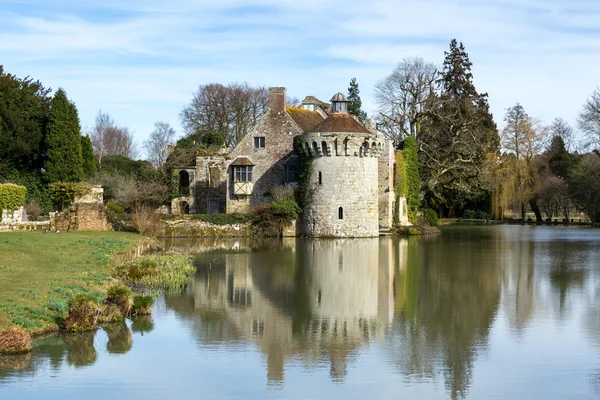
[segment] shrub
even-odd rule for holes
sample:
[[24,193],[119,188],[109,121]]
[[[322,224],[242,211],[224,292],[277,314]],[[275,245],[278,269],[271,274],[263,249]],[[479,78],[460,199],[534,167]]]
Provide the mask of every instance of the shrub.
[[131,289],[124,285],[117,285],[110,288],[107,293],[107,300],[111,303],[117,305],[122,315],[124,316],[128,315],[131,309],[132,303],[132,293]]
[[153,296],[146,295],[148,296],[135,296],[133,300],[133,315],[150,315],[152,311],[152,307],[154,303],[154,299]]
[[39,205],[36,201],[29,201],[25,206],[28,218],[31,220],[38,220],[38,219],[41,214],[41,209]]
[[9,330],[0,331],[0,353],[18,353],[27,352],[31,351],[31,338],[30,334],[22,329],[18,328],[13,328]]
[[439,219],[437,214],[434,210],[430,209],[423,209],[423,214],[428,223],[432,226],[438,226],[439,224]]
[[132,218],[132,223],[135,230],[140,234],[153,237],[158,236],[163,230],[164,226],[161,218],[159,214],[155,212],[149,207],[141,204],[140,206],[136,206]]
[[202,220],[202,221],[216,225],[226,225],[243,224],[251,221],[252,217],[248,214],[241,213],[237,213],[225,214],[216,213],[214,214],[207,214],[193,215],[192,218]]
[[124,317],[118,305],[110,302],[101,307],[100,311],[100,315],[98,317],[98,323],[110,323],[122,321]]
[[6,210],[13,211],[18,209],[25,204],[26,195],[27,191],[26,187],[8,183],[10,184],[0,184],[0,210]]
[[480,210],[475,213],[475,218],[479,219],[483,219],[486,220],[491,219],[491,218],[490,214],[489,214],[484,211],[483,211]]
[[69,314],[62,326],[64,330],[71,332],[78,332],[95,330],[97,327],[97,321],[99,309],[98,299],[89,293],[79,293],[72,298],[69,304]]
[[260,230],[262,234],[269,236],[281,236],[283,228],[290,225],[291,221],[297,219],[302,210],[294,200],[281,200],[255,209],[253,215],[253,224]]
[[49,184],[48,188],[52,202],[57,210],[63,210],[70,206],[76,196],[83,196],[91,193],[91,185],[86,182],[55,182]]
[[121,214],[125,213],[125,208],[123,205],[112,203],[108,203],[106,206],[107,209],[115,213],[116,214]]
[[463,214],[463,218],[466,219],[476,219],[476,212],[473,210],[465,210]]

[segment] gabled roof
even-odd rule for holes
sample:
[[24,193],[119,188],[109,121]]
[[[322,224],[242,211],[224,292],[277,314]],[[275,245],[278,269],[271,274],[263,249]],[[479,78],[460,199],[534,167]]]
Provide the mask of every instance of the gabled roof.
[[316,106],[320,106],[322,108],[327,112],[330,108],[330,103],[329,103],[322,101],[314,96],[306,96],[303,101],[302,99],[301,105],[308,104],[312,104]]
[[311,111],[296,107],[288,106],[286,110],[288,114],[304,132],[309,132],[313,131],[313,128],[320,124],[324,119],[319,113],[315,111]]
[[244,156],[238,156],[231,164],[231,165],[240,166],[253,166],[255,165],[248,157]]
[[339,132],[362,133],[372,133],[352,116],[346,113],[336,113],[332,114],[311,130],[311,132]]

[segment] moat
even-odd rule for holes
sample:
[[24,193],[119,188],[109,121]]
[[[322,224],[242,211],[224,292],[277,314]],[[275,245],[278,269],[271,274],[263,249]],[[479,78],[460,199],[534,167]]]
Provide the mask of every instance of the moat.
[[139,319],[87,334],[52,336],[38,340],[30,356],[0,356],[0,399],[84,398],[89,399],[163,399],[195,396],[205,399],[403,398],[452,399],[593,399],[600,395],[600,229],[565,227],[497,226],[493,227],[446,227],[436,237],[320,240],[285,239],[227,240],[174,239],[166,241],[167,251],[193,253],[197,272],[182,295],[158,299],[152,319]]

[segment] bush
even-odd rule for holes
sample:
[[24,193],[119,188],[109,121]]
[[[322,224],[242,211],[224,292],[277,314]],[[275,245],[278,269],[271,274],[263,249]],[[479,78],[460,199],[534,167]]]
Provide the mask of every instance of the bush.
[[5,331],[0,331],[0,353],[18,353],[27,352],[31,351],[31,347],[32,343],[30,334],[22,329],[17,328],[13,328]]
[[290,225],[293,220],[297,219],[299,215],[302,211],[298,204],[293,200],[283,200],[274,202],[265,206],[256,208],[253,213],[253,223],[263,235],[270,236],[280,236],[284,228]]
[[486,213],[487,212],[481,211],[480,210],[475,213],[475,218],[478,219],[482,219],[486,220],[491,219],[491,218],[490,214]]
[[439,224],[439,219],[437,214],[434,210],[430,209],[423,209],[423,214],[428,223],[432,226],[438,226]]
[[33,221],[38,220],[38,218],[41,214],[41,209],[39,205],[36,201],[29,201],[25,206],[28,218]]
[[62,326],[64,330],[71,332],[78,332],[95,330],[97,327],[97,320],[99,313],[99,308],[98,299],[91,294],[83,293],[79,293],[72,298],[69,304],[69,314]]
[[466,219],[476,219],[476,212],[473,210],[465,210],[463,214],[463,218]]
[[86,182],[55,182],[49,184],[48,188],[52,202],[57,210],[63,210],[71,205],[76,196],[83,196],[91,193],[91,185]]
[[152,307],[154,303],[154,299],[153,296],[135,296],[133,300],[133,315],[150,315],[152,311]]
[[6,210],[13,211],[18,209],[25,204],[27,190],[26,187],[8,183],[10,184],[0,184],[0,210]]
[[155,212],[149,207],[144,205],[136,206],[132,218],[132,223],[135,230],[140,234],[148,236],[155,237],[162,233],[164,226],[161,218],[159,214]]
[[107,210],[109,210],[115,213],[116,214],[121,214],[125,213],[125,207],[119,204],[111,203],[110,203],[106,205]]
[[117,305],[122,315],[124,316],[128,315],[131,309],[132,303],[132,291],[127,286],[123,285],[117,285],[110,288],[107,293],[107,300],[111,303]]

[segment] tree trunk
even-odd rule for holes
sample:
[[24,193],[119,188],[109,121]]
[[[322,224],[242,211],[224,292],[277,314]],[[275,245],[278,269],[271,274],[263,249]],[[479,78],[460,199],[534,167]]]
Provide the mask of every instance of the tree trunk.
[[529,201],[529,204],[532,210],[535,214],[537,223],[538,222],[543,222],[543,218],[539,207],[537,203],[537,197],[533,196]]

